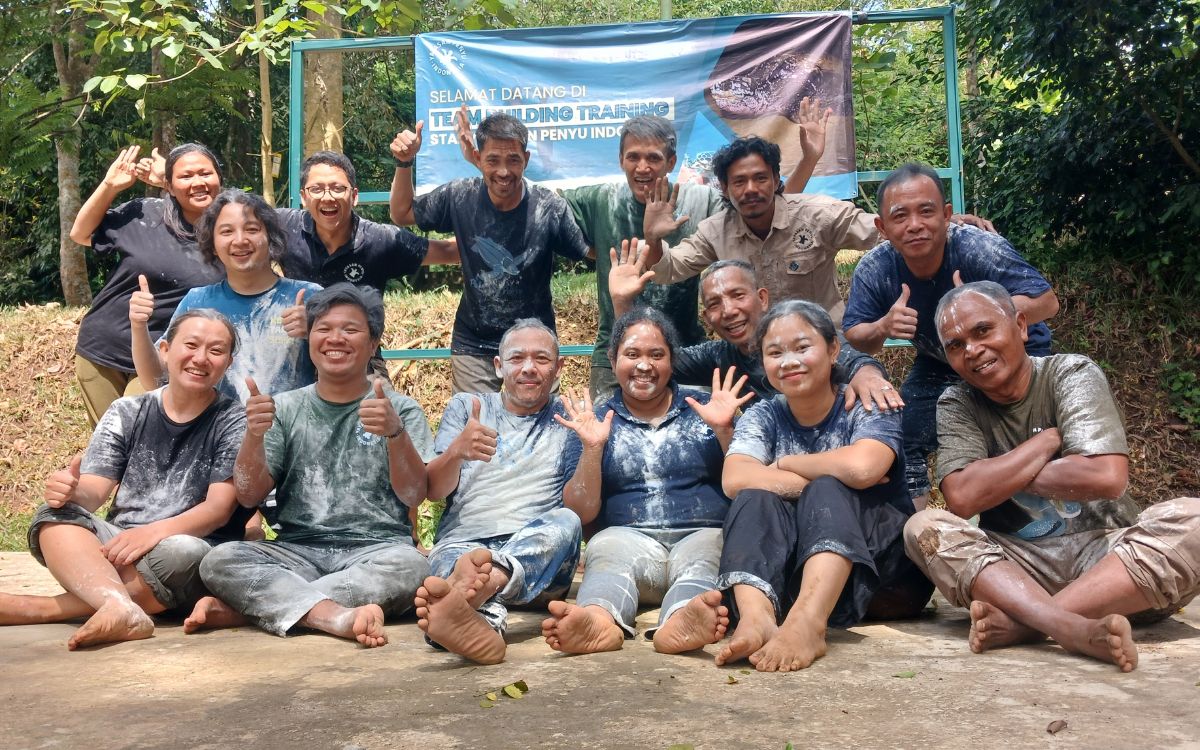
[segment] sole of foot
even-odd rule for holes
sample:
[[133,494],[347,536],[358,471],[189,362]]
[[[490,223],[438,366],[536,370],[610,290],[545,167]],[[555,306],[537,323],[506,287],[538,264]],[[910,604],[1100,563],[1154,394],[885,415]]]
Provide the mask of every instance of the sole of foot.
[[446,580],[432,576],[425,579],[414,600],[419,627],[436,643],[454,653],[481,664],[495,664],[503,661],[506,648],[504,640],[470,604],[460,591],[452,587]]
[[699,649],[707,645],[719,642],[724,636],[729,624],[728,609],[722,603],[722,594],[716,590],[706,592],[690,600],[686,605],[671,616],[654,635],[653,644],[656,651],[667,654],[676,654]]
[[624,646],[625,634],[608,612],[601,607],[571,605],[561,601],[551,601],[548,606],[551,616],[542,622],[543,636],[550,647],[554,650],[572,654],[585,654],[619,650]]

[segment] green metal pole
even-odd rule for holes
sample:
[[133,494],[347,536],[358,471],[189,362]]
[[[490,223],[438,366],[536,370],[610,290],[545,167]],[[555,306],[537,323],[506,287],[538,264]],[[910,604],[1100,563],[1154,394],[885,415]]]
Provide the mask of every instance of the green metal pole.
[[300,208],[300,194],[299,175],[303,154],[303,124],[304,98],[303,51],[294,41],[291,46],[289,100],[289,134],[288,167],[289,205],[294,208]]
[[671,20],[673,17],[673,13],[672,0],[660,0],[660,14],[661,20]]
[[963,180],[961,123],[957,61],[956,28],[954,6],[951,6],[943,21],[945,83],[947,107],[947,120],[951,177],[951,197],[953,208],[960,213],[965,210],[965,198]]

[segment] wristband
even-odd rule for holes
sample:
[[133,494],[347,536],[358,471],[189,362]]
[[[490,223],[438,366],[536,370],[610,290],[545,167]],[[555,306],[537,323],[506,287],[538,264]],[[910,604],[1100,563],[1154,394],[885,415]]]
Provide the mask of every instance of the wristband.
[[385,436],[385,439],[390,440],[395,439],[399,437],[405,433],[405,426],[402,419],[396,432],[390,435]]
[[395,166],[398,168],[412,168],[416,160],[402,160],[394,158]]

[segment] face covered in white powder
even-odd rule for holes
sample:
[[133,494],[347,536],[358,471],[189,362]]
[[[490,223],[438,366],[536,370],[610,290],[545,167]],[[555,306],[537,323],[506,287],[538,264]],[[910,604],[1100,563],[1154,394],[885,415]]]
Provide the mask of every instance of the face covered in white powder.
[[1007,311],[996,301],[980,293],[964,293],[949,302],[938,321],[940,335],[949,365],[970,385],[982,391],[992,399],[1002,403],[1010,401],[1006,390],[1020,381],[1023,370],[1032,366],[1025,349],[1027,330],[1024,314]]
[[538,411],[546,405],[562,365],[554,340],[546,331],[534,328],[523,328],[505,336],[499,355],[493,359],[497,375],[502,378],[506,409],[518,414],[531,414]]
[[662,398],[669,387],[672,374],[672,361],[665,337],[659,327],[647,321],[642,321],[628,327],[616,350],[617,354],[613,364],[614,374],[627,401],[652,402]]
[[716,270],[704,278],[701,285],[702,315],[709,326],[719,337],[747,353],[753,348],[756,331],[759,321],[768,308],[767,289],[756,288],[749,274],[743,269],[735,267],[725,267]]
[[839,342],[835,339],[830,345],[809,322],[799,315],[787,315],[772,321],[762,341],[762,353],[765,371],[771,385],[786,396],[789,400],[815,398],[829,392],[832,388],[831,375],[839,350]]

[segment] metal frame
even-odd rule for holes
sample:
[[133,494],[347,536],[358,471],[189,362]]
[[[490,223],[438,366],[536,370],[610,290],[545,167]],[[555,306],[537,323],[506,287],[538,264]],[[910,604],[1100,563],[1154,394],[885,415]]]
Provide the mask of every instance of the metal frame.
[[[955,211],[962,212],[965,205],[962,167],[961,119],[958,80],[955,5],[930,8],[874,11],[855,11],[851,15],[853,25],[941,21],[943,25],[943,45],[947,127],[950,164],[935,171],[951,183],[951,202]],[[300,206],[298,178],[303,148],[303,60],[305,51],[392,49],[414,48],[413,36],[401,36],[366,39],[316,39],[293,42],[291,46],[289,100],[289,195],[292,206]],[[392,360],[441,359],[450,357],[450,349],[414,349],[410,350],[383,350],[383,358]],[[360,203],[386,203],[390,194],[385,191],[366,191],[359,194]],[[569,345],[560,347],[564,356],[592,354],[593,345]],[[857,171],[857,180],[865,182],[882,181],[888,171]],[[669,0],[663,4],[664,20],[669,20]],[[910,342],[887,341],[887,346],[903,346]]]

